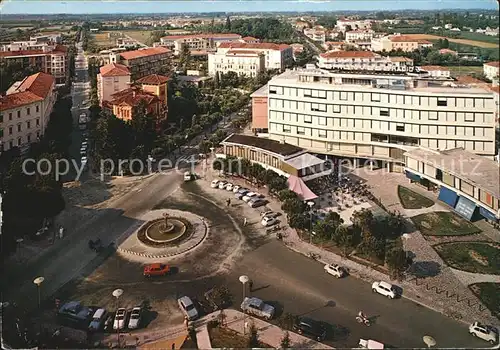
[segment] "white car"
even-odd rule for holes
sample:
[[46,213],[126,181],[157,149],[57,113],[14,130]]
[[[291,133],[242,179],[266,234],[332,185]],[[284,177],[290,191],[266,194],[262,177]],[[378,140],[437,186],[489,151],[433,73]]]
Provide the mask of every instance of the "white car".
[[234,185],[232,189],[233,192],[236,193],[238,192],[241,187],[237,185]]
[[210,184],[211,188],[217,188],[219,184],[219,180],[212,180],[211,185]]
[[243,312],[267,319],[268,320],[272,319],[275,313],[275,308],[272,306],[264,303],[262,300],[255,297],[245,297],[241,305],[241,308]]
[[107,317],[107,313],[105,309],[101,308],[94,313],[92,320],[89,325],[89,327],[88,327],[90,331],[97,331],[101,329]]
[[265,227],[271,226],[277,223],[277,219],[273,217],[269,216],[262,217],[261,224]]
[[228,182],[226,181],[220,181],[218,185],[219,190],[220,189],[223,189],[227,186]]
[[233,191],[233,184],[229,183],[225,186],[225,189],[228,191]]
[[491,344],[495,344],[497,342],[498,336],[498,330],[495,328],[490,326],[484,325],[478,322],[475,322],[469,326],[469,333],[474,336],[482,339],[491,343]]
[[189,297],[185,296],[178,299],[178,303],[181,310],[190,321],[195,319],[198,318],[199,314],[191,299]]
[[141,321],[142,310],[141,307],[134,307],[131,312],[130,315],[130,319],[128,324],[128,328],[130,329],[134,329],[138,328]]
[[338,278],[341,278],[345,276],[346,274],[346,272],[343,267],[340,266],[336,264],[326,264],[324,267],[325,272],[329,274]]
[[81,162],[82,164],[87,162],[87,157],[83,156],[82,158],[81,156]]
[[281,215],[280,213],[272,211],[266,211],[262,213],[261,212],[261,217],[269,217],[267,216],[275,218]]
[[116,313],[113,326],[113,329],[118,330],[118,329],[122,329],[125,327],[126,309],[124,308],[119,308]]
[[374,282],[372,285],[372,290],[374,293],[378,293],[387,297],[393,300],[396,296],[396,291],[393,285],[390,284],[386,282],[381,281],[379,282]]
[[259,193],[252,192],[251,192],[247,193],[247,194],[243,196],[242,200],[245,202],[249,202],[251,199],[256,198],[257,198],[258,194]]

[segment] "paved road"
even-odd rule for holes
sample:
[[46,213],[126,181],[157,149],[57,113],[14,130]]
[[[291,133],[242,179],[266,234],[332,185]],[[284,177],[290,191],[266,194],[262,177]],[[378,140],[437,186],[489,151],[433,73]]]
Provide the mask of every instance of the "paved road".
[[323,53],[322,52],[322,50],[317,47],[312,41],[309,37],[308,37],[302,32],[298,30],[296,30],[297,34],[303,38],[311,50],[317,54]]

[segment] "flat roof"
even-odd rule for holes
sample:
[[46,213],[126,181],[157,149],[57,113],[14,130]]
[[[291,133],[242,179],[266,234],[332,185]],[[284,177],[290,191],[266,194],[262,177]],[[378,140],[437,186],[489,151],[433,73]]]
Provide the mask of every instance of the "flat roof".
[[497,198],[500,198],[500,164],[488,158],[477,155],[462,148],[458,148],[442,151],[435,151],[428,149],[418,148],[407,152],[406,151],[405,156],[418,160],[447,172],[468,182],[475,186],[483,189],[487,191]]
[[299,155],[288,160],[286,160],[286,163],[298,170],[325,163],[323,162],[325,161],[309,153],[304,153],[300,155]]
[[268,84],[264,85],[257,90],[253,92],[250,96],[253,97],[267,97],[268,95]]
[[259,137],[239,134],[232,134],[220,143],[225,144],[233,144],[247,146],[257,148],[283,156],[288,156],[299,152],[304,151],[302,148],[289,144],[277,141]]

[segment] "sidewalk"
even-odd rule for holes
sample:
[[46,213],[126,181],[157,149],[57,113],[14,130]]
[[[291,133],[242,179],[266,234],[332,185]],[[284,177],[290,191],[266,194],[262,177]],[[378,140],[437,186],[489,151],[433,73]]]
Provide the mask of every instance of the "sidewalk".
[[[187,331],[185,326],[182,323],[181,325],[164,329],[158,328],[155,330],[145,329],[142,331],[132,333],[126,332],[120,333],[120,343],[121,347],[126,347],[130,346],[135,347],[160,340],[175,339],[187,335]],[[118,332],[109,334],[97,336],[97,335],[92,338],[92,342],[94,343],[100,342],[101,346],[105,346],[111,348],[117,346]]]

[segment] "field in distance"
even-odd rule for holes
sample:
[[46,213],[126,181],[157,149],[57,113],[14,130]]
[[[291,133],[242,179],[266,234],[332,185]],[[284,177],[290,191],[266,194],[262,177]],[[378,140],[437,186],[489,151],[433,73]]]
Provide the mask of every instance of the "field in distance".
[[474,40],[462,39],[456,39],[444,37],[436,35],[426,34],[405,34],[405,36],[408,36],[415,39],[433,40],[444,39],[448,39],[449,42],[466,45],[479,47],[484,48],[498,48],[499,46],[498,44],[494,43],[478,41]]

